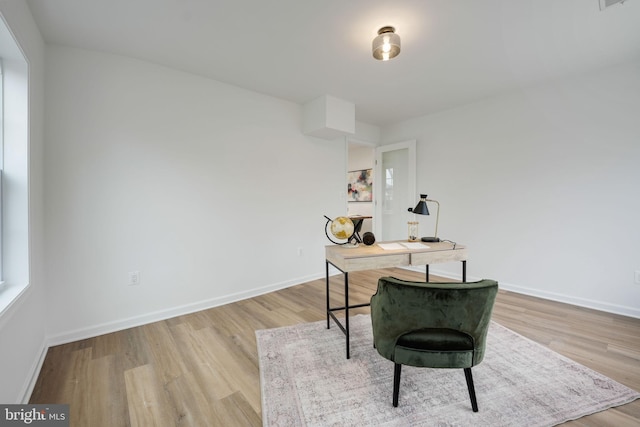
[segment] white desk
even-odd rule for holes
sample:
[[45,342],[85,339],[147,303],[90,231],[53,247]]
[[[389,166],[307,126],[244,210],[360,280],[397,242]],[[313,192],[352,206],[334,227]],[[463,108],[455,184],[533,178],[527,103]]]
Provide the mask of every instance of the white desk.
[[[343,245],[332,245],[326,246],[325,254],[326,260],[326,292],[327,328],[330,329],[330,319],[333,319],[346,336],[346,357],[350,359],[349,336],[349,309],[354,308],[369,306],[369,303],[353,305],[349,305],[348,282],[348,272],[385,268],[422,265],[426,265],[426,281],[429,281],[429,264],[457,261],[462,261],[462,282],[466,281],[467,247],[447,242],[429,242],[417,249],[410,249],[406,248],[389,250],[385,250],[377,243],[371,246],[361,245],[356,248],[350,248]],[[345,302],[343,307],[330,307],[329,268],[330,263],[344,274],[344,288]],[[345,325],[339,321],[333,312],[345,310]],[[379,242],[383,245],[393,243],[408,243],[404,241],[397,242]]]

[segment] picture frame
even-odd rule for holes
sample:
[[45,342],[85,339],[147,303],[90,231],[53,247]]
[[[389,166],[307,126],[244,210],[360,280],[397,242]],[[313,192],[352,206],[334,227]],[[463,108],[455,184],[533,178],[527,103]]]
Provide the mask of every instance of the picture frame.
[[373,183],[373,169],[364,169],[362,170],[349,171],[347,174],[347,198],[348,202],[373,202],[373,193],[372,189]]

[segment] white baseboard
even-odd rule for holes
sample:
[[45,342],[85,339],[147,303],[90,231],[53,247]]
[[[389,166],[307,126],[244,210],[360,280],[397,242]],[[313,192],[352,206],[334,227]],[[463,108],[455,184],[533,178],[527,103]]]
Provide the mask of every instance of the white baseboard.
[[517,293],[528,295],[554,301],[597,310],[601,311],[640,319],[640,309],[633,307],[625,306],[598,301],[561,294],[533,289],[516,285],[501,283],[500,286],[502,289]]
[[[310,281],[316,280],[324,277],[324,273],[323,272],[237,293],[162,310],[103,324],[48,336],[44,350],[45,355],[47,347],[71,342],[113,332],[207,309],[250,298]],[[632,307],[618,305],[534,289],[507,283],[500,282],[501,289],[550,300],[636,318],[640,318],[640,309]],[[432,266],[429,273],[450,279],[461,280],[461,275],[435,269]],[[425,273],[424,267],[406,267],[406,269]],[[330,269],[330,275],[340,274],[336,269]],[[468,276],[466,280],[471,281],[482,279]]]
[[[636,318],[640,318],[640,309],[636,307],[625,306],[571,296],[563,294],[545,291],[502,282],[499,282],[500,289],[549,300],[597,310],[610,313]],[[451,273],[435,269],[431,265],[430,274],[457,280],[461,280],[461,275]],[[425,272],[425,267],[407,267],[406,269],[414,271]],[[467,276],[467,281],[475,281],[480,280],[483,278]]]
[[68,343],[146,324],[219,306],[254,297],[310,281],[325,277],[324,272],[315,274],[245,291],[171,308],[102,324],[48,336],[46,343],[47,347]]
[[35,359],[30,370],[32,373],[31,377],[27,379],[20,395],[21,395],[20,403],[25,404],[29,403],[29,401],[34,389],[48,351],[48,347],[43,340],[41,345],[39,357]]

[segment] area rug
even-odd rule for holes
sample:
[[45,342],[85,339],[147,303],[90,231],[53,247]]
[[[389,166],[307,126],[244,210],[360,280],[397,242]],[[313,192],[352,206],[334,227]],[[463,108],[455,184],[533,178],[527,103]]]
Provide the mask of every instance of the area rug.
[[494,322],[490,326],[484,362],[472,369],[480,412],[472,412],[463,370],[456,370],[403,367],[398,408],[392,407],[393,363],[381,357],[373,347],[370,318],[367,314],[351,317],[351,359],[345,359],[345,336],[334,323],[329,330],[323,321],[273,329],[256,331],[258,346],[262,400],[262,417],[264,426],[507,426],[550,426],[630,402],[640,397],[639,393],[544,347]]

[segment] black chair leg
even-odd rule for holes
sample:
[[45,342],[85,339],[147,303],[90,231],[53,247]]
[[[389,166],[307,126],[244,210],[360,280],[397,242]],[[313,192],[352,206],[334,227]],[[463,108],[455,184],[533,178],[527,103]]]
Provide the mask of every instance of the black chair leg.
[[401,373],[401,366],[403,365],[396,363],[394,367],[394,376],[393,397],[393,406],[396,407],[398,406],[399,389]]
[[472,375],[471,368],[464,368],[464,371],[466,380],[471,401],[473,412],[478,412],[478,407],[477,402]]

